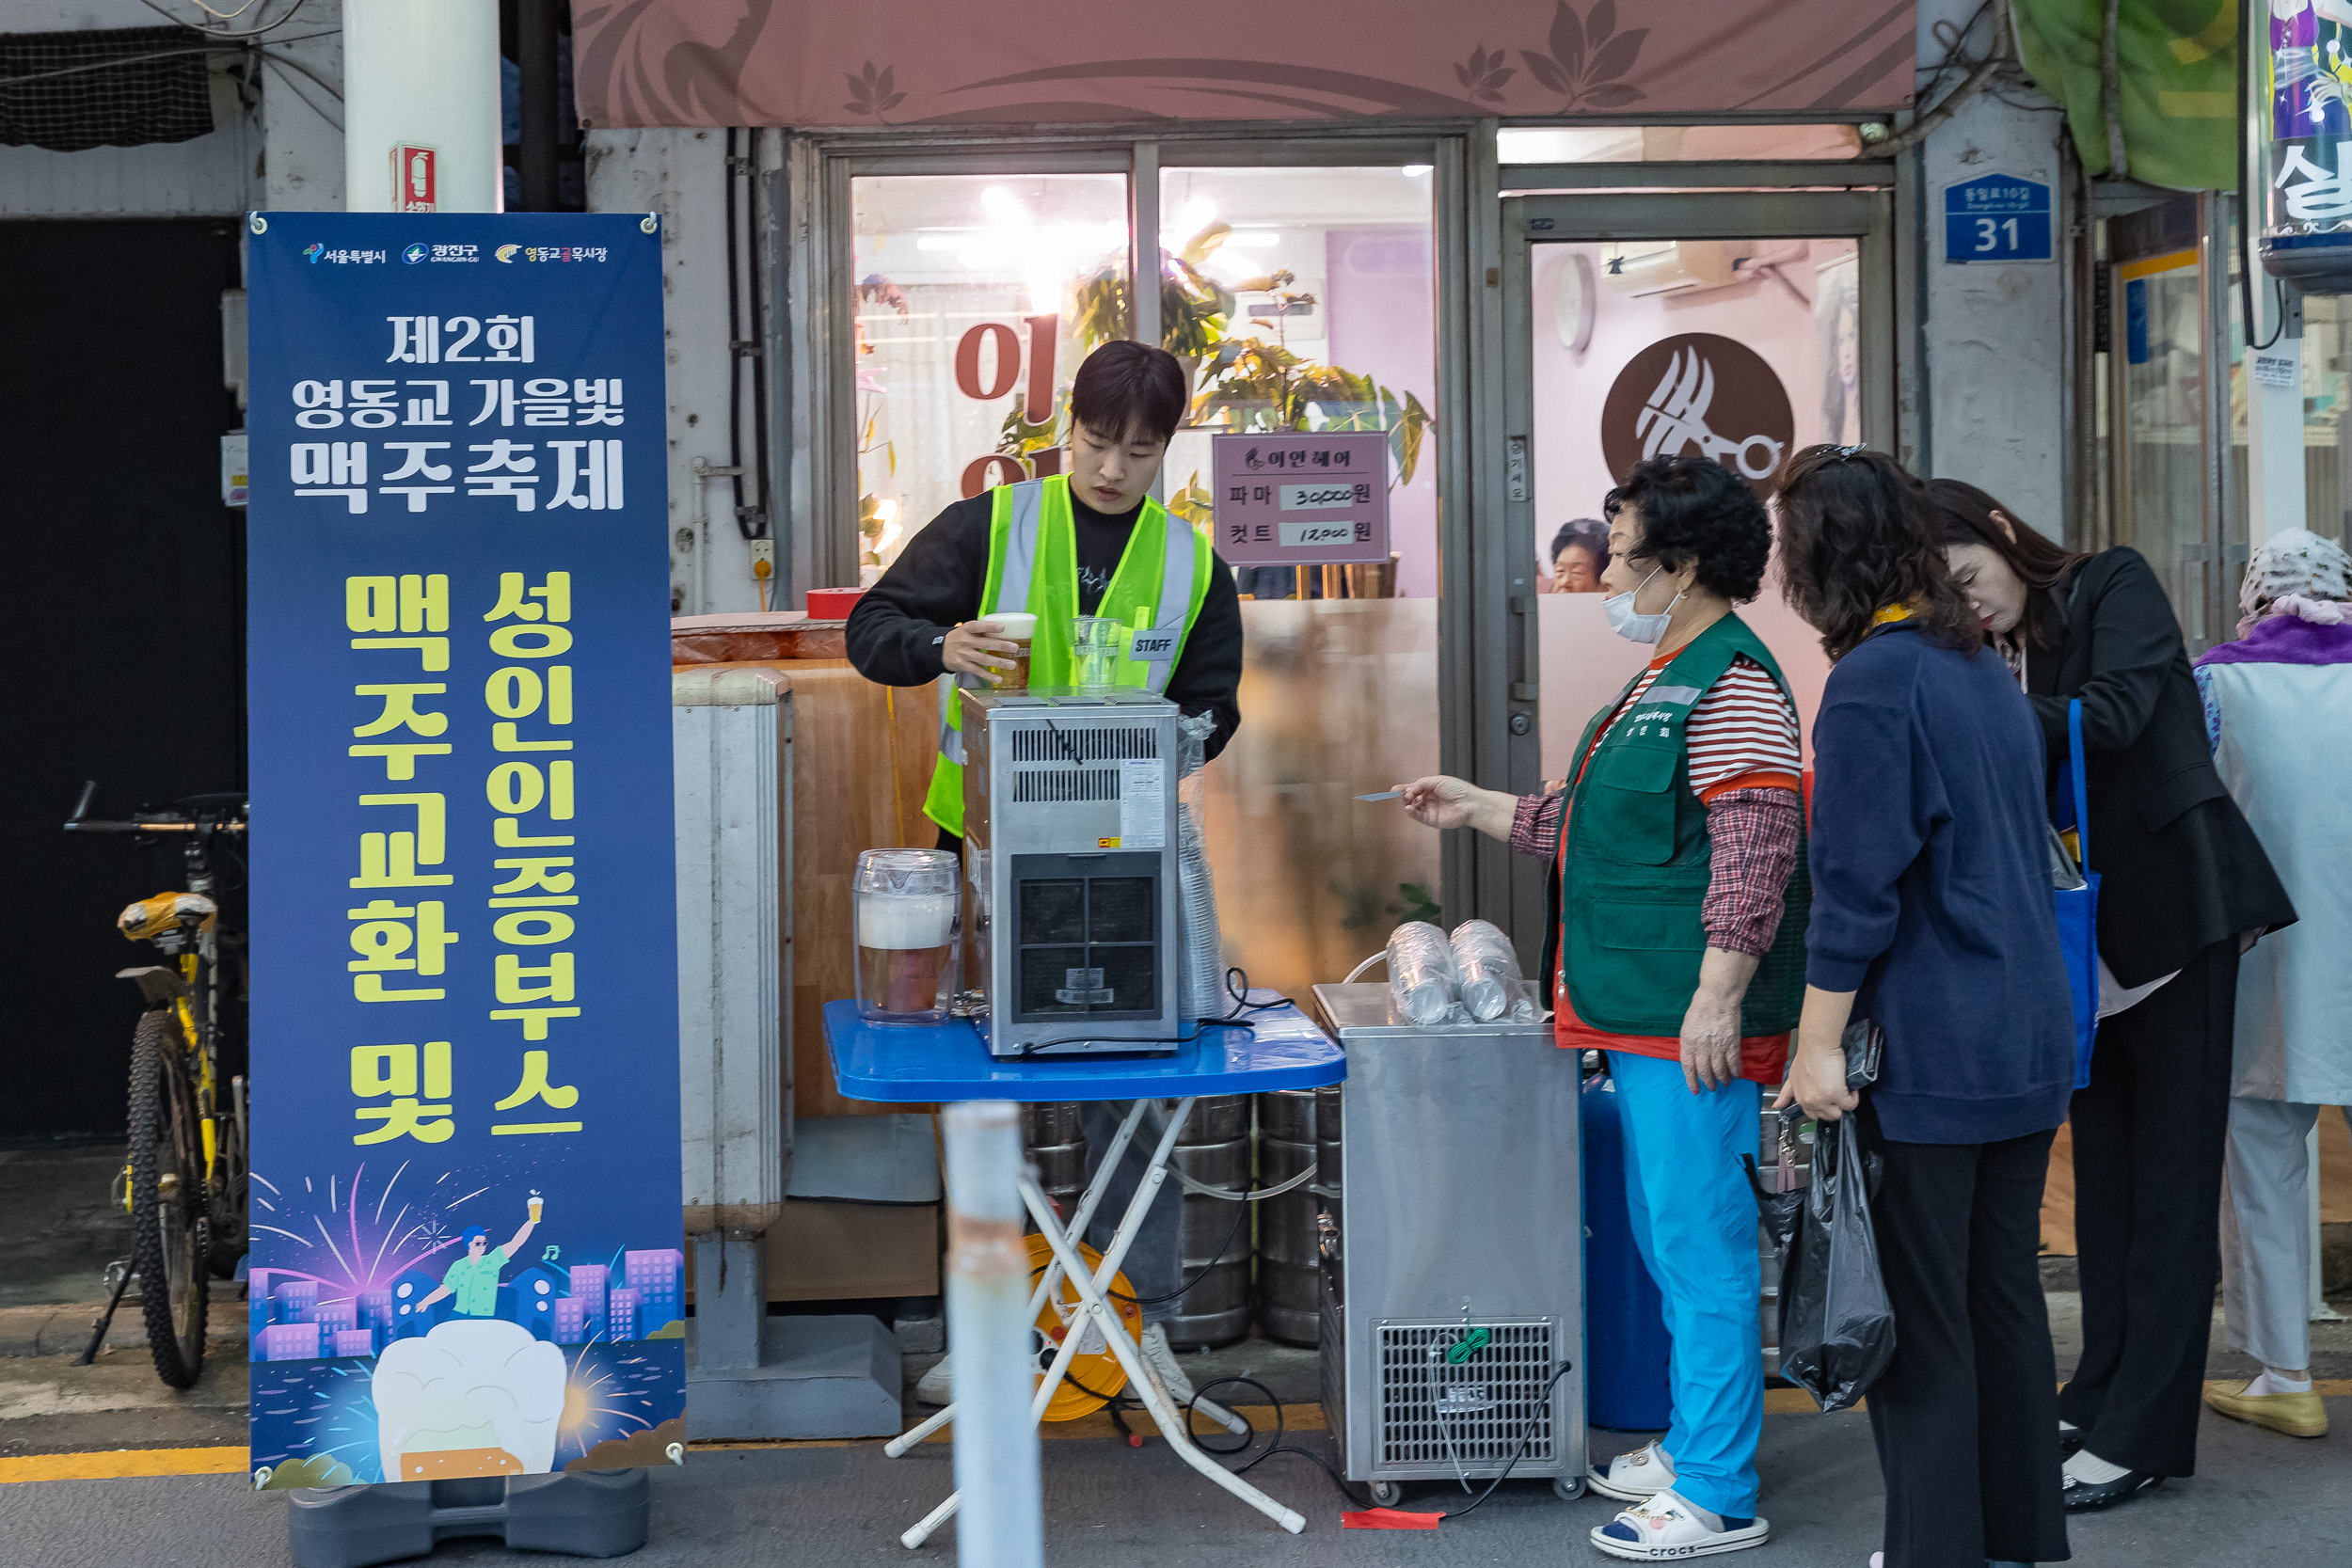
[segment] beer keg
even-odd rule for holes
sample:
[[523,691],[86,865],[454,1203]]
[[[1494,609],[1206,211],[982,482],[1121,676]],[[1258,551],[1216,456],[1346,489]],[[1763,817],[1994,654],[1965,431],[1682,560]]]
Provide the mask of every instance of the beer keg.
[[[1258,1203],[1257,1320],[1267,1337],[1288,1343],[1311,1347],[1319,1341],[1319,1261],[1317,1215],[1323,1200],[1311,1182]],[[1317,1160],[1316,1119],[1318,1090],[1295,1088],[1258,1095],[1258,1169],[1260,1189],[1275,1188],[1298,1176]]]

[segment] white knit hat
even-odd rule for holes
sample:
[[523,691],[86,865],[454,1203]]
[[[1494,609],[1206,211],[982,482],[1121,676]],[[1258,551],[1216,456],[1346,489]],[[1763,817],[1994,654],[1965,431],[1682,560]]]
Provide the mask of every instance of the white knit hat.
[[2294,528],[2273,534],[2252,552],[2238,595],[2244,615],[2236,626],[2239,637],[2248,636],[2258,623],[2285,612],[2318,624],[2340,625],[2352,618],[2345,601],[2352,598],[2352,557],[2332,542],[2305,529]]

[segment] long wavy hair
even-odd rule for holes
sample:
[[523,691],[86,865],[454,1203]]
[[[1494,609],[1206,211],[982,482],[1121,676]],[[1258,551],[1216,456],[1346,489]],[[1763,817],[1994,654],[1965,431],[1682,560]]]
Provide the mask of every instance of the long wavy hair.
[[[2063,639],[2063,613],[2052,591],[2071,569],[2090,557],[2068,549],[2019,520],[2017,515],[1979,487],[1956,480],[1939,478],[1928,482],[1927,489],[1939,513],[1947,546],[1981,545],[2001,558],[2028,588],[2019,629],[2027,644],[2046,652],[2058,650]],[[2005,532],[1994,515],[1996,511],[2010,523],[2010,531]]]
[[1944,524],[1924,484],[1886,454],[1863,448],[1819,445],[1802,450],[1788,462],[1776,490],[1784,594],[1790,607],[1820,632],[1822,647],[1836,661],[1870,635],[1882,609],[1905,606],[1924,632],[1970,655],[1983,644],[1982,625],[1953,580],[1946,563]]

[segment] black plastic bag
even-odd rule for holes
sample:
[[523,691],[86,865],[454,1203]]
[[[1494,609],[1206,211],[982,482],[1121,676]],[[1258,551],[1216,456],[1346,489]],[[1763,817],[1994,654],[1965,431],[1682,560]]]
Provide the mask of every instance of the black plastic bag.
[[1851,1117],[1817,1123],[1810,1185],[1797,1194],[1761,1195],[1768,1227],[1793,1228],[1784,1246],[1780,1298],[1779,1337],[1782,1375],[1812,1395],[1825,1413],[1847,1409],[1858,1402],[1885,1366],[1895,1348],[1895,1324],[1880,1269],[1869,1207],[1876,1157],[1865,1161]]

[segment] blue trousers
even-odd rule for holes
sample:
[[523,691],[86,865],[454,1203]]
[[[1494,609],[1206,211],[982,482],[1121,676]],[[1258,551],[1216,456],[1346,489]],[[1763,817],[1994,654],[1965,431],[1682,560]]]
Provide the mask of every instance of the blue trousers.
[[1745,1080],[1693,1095],[1677,1062],[1613,1051],[1609,1057],[1624,1127],[1626,1185],[1631,1227],[1645,1263],[1661,1291],[1671,1350],[1672,1425],[1663,1444],[1672,1459],[1677,1494],[1700,1508],[1739,1518],[1756,1515],[1758,1488],[1755,1459],[1760,1433],[1763,1399],[1759,1310],[1758,1212],[1739,1157],[1756,1152],[1761,1102],[1758,1085]]

